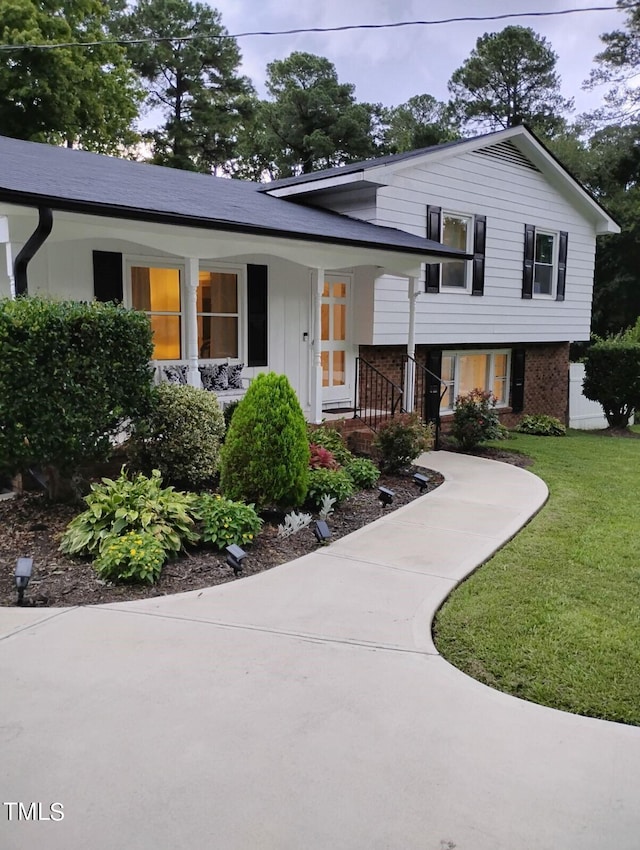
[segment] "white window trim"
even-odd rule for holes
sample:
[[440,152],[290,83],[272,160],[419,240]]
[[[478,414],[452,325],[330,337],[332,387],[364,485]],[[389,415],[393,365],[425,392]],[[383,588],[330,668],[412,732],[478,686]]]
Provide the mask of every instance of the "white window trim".
[[[231,273],[237,276],[238,355],[237,359],[231,358],[233,362],[247,362],[248,342],[245,324],[246,316],[246,266],[241,266],[209,261],[200,261],[199,271],[217,273]],[[222,363],[227,362],[228,358],[199,358],[201,363]],[[199,313],[196,315],[213,315]]]
[[[473,253],[473,248],[475,225],[475,218],[473,214],[443,208],[441,214],[441,225],[440,240],[443,244],[445,216],[468,220],[467,235],[466,253]],[[447,286],[444,282],[443,265],[441,265],[440,282],[440,289],[449,293],[468,293],[471,291],[472,279],[472,265],[471,261],[465,261],[465,287]]]
[[[532,291],[532,299],[555,300],[557,283],[558,271],[559,231],[542,228],[535,228],[534,235],[534,253],[533,268]],[[535,258],[537,239],[538,235],[553,237],[553,253],[551,279],[551,293],[536,293],[535,288],[535,273],[537,264]]]
[[[442,357],[453,357],[457,360],[461,356],[488,355],[488,376],[486,376],[484,390],[493,393],[493,386],[495,374],[495,357],[499,355],[507,355],[507,367],[505,379],[505,401],[497,401],[496,408],[503,409],[509,407],[509,391],[511,375],[511,349],[476,349],[442,350]],[[460,371],[455,363],[454,368],[453,395],[454,402],[459,394],[459,377]],[[443,407],[440,412],[445,415],[454,412],[454,407]]]
[[[165,257],[155,257],[151,255],[141,255],[129,254],[123,255],[124,281],[123,303],[126,308],[133,309],[131,267],[163,268],[178,269],[180,276],[180,346],[183,356],[180,360],[157,361],[169,365],[173,363],[187,363],[186,353],[185,306],[188,295],[186,291],[186,268],[184,262]],[[236,273],[238,280],[238,357],[236,362],[247,362],[248,343],[246,327],[246,289],[247,271],[246,266],[208,260],[199,260],[199,270],[209,272]],[[227,362],[229,358],[215,359],[203,358],[199,362],[206,363]]]

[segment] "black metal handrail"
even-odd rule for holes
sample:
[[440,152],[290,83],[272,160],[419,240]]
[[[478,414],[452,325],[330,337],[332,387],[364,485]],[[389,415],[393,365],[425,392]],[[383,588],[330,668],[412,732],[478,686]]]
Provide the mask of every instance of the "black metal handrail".
[[357,356],[356,361],[354,417],[360,419],[375,432],[382,421],[395,414],[401,406],[403,393],[403,389],[388,378],[374,366],[362,358]]
[[[434,441],[434,447],[437,451],[440,446],[440,438],[441,422],[440,409],[442,400],[449,386],[443,381],[440,376],[428,369],[405,352],[402,356],[402,381],[403,399],[408,399],[408,389],[405,385],[407,374],[407,366],[410,361],[414,368],[413,410],[419,412],[425,422],[432,422],[435,428]],[[441,387],[442,391],[438,393],[437,403],[433,405],[435,409],[435,415],[429,415],[429,395],[437,393],[436,387]],[[406,404],[402,409],[407,412]]]

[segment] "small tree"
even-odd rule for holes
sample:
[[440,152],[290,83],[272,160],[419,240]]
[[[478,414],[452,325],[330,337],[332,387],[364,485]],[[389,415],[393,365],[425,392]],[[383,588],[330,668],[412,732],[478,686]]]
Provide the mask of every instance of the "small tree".
[[623,337],[617,337],[599,341],[588,350],[585,359],[585,373],[583,392],[586,397],[601,404],[610,427],[626,428],[633,410],[640,407],[640,343]]
[[118,432],[124,420],[134,421],[148,410],[151,389],[148,363],[152,355],[151,329],[146,315],[109,304],[85,304],[24,297],[16,300],[0,300],[0,468],[11,474],[32,466],[43,467],[47,476],[49,495],[54,499],[64,496],[64,483],[83,463],[106,458],[110,450],[110,436]]
[[252,382],[243,400],[234,413],[221,454],[221,491],[232,500],[243,499],[262,507],[271,505],[293,507],[302,504],[307,492],[310,454],[303,413],[298,400],[286,376],[269,373],[260,375]]

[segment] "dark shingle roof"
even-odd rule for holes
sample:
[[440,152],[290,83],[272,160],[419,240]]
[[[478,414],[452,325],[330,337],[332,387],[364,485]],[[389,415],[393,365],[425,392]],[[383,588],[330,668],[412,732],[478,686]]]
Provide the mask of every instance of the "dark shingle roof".
[[492,136],[501,131],[496,131],[469,138],[463,139],[422,148],[398,154],[393,154],[336,167],[273,181],[261,186],[263,193],[288,186],[313,182],[341,175],[355,173],[375,167],[393,164],[414,158],[428,153],[458,146],[473,140]]
[[415,254],[456,255],[460,253],[442,245],[392,228],[377,226],[324,210],[307,207],[263,194],[261,184],[215,177],[53,146],[0,137],[0,201],[33,206],[41,205],[60,210],[205,228],[309,240],[319,242],[354,245]]

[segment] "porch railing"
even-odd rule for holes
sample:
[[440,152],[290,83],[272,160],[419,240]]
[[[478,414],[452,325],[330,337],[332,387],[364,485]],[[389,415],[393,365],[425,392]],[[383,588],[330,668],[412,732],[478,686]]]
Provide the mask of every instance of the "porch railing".
[[403,392],[402,388],[390,380],[381,372],[361,357],[356,357],[354,418],[360,418],[371,430],[376,431],[382,422],[397,412],[401,409]]
[[432,422],[435,428],[434,441],[434,448],[439,450],[440,444],[441,418],[440,413],[441,403],[449,386],[436,374],[407,354],[402,354],[402,368],[403,412],[417,411],[425,422]]

